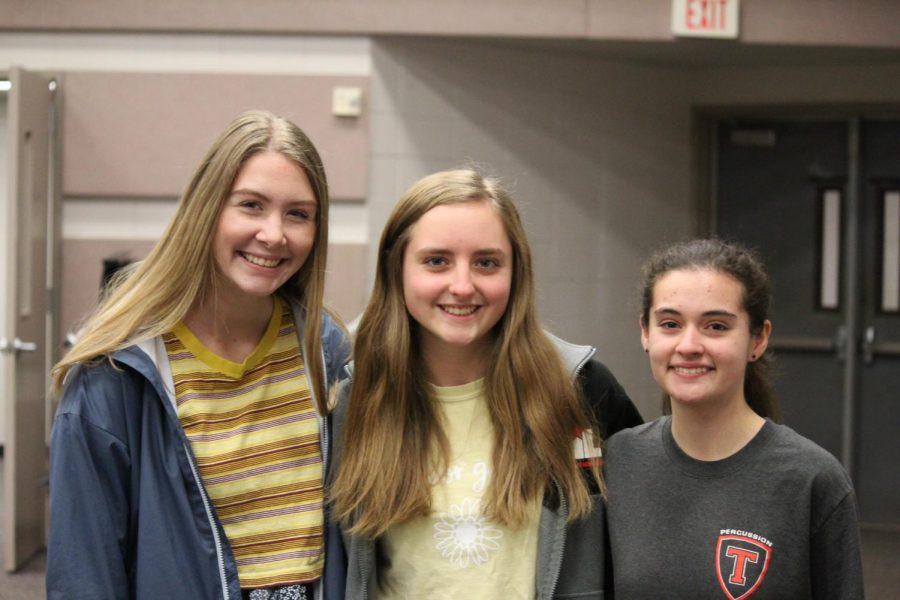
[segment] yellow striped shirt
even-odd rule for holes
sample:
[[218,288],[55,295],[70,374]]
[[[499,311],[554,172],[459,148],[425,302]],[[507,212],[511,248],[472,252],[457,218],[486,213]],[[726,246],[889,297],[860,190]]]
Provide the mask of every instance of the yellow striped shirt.
[[192,446],[206,490],[223,525],[237,563],[242,588],[266,587],[313,581],[321,575],[324,563],[322,458],[320,449],[318,419],[313,405],[290,306],[276,297],[275,307],[265,334],[256,349],[243,363],[231,362],[212,353],[181,323],[164,337],[174,379],[178,416]]

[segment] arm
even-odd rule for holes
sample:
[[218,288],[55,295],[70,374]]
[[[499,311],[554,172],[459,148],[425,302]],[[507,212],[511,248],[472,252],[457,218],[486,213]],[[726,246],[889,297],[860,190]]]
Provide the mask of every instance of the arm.
[[82,377],[67,391],[53,426],[50,450],[50,524],[46,575],[47,597],[52,600],[58,598],[129,598],[128,550],[129,546],[129,493],[130,459],[127,445],[110,433],[91,423],[80,414],[66,412],[66,407],[81,402],[89,402]]
[[813,598],[817,600],[828,599],[838,600],[859,599],[864,598],[858,517],[854,493],[850,491],[812,535],[810,553],[810,571],[812,578]]
[[618,431],[627,428],[633,427],[643,423],[642,417],[625,391],[607,367],[597,360],[593,359],[586,363],[578,377],[582,393],[594,413],[594,418],[599,422],[601,438],[604,440]]

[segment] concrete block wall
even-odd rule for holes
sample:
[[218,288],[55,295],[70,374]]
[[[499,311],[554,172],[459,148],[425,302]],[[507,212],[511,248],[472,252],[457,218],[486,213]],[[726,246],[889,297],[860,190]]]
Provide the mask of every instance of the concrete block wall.
[[369,214],[370,282],[380,230],[395,202],[410,184],[429,172],[473,162],[500,176],[510,187],[522,213],[536,260],[539,308],[546,327],[570,341],[598,346],[598,357],[612,369],[648,419],[659,413],[658,395],[639,344],[635,298],[639,265],[651,249],[664,241],[683,237],[693,231],[693,209],[689,197],[689,95],[684,78],[670,70],[606,61],[592,56],[478,42],[394,38],[374,41],[372,57]]

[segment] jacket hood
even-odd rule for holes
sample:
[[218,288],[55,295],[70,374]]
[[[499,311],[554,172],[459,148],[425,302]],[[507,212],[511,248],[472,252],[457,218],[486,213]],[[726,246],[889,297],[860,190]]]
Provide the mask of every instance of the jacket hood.
[[[544,333],[548,338],[557,350],[565,368],[569,372],[570,376],[574,379],[588,361],[596,353],[596,348],[590,346],[573,344],[562,339],[545,330]],[[345,367],[346,373],[352,378],[353,373],[354,361],[350,361]]]

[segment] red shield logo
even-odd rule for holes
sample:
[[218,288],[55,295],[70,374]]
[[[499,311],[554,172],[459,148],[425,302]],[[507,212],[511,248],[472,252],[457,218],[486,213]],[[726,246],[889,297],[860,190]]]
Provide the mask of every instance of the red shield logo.
[[716,570],[719,583],[727,598],[734,600],[743,600],[750,597],[760,586],[765,576],[770,562],[772,550],[769,546],[757,540],[741,535],[720,535],[717,542],[716,561]]

